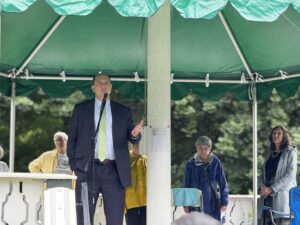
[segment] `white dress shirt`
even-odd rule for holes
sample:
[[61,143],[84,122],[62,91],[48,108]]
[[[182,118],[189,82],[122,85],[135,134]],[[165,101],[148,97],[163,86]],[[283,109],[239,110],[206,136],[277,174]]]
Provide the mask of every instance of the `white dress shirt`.
[[[106,100],[106,105],[104,109],[106,113],[106,159],[115,160],[115,155],[113,146],[112,127],[112,116],[111,109],[110,100]],[[102,101],[99,101],[96,97],[95,100],[95,111],[94,118],[95,130],[97,127],[98,121],[100,116],[100,112]],[[102,140],[99,140],[99,132],[96,137],[97,139],[96,145],[95,148],[95,159],[98,159],[98,150],[99,142]],[[101,124],[102,120],[102,118],[100,122]]]

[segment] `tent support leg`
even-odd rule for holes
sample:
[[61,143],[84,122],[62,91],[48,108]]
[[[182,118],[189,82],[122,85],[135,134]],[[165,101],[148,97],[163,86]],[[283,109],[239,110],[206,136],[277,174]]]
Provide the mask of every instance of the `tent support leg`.
[[231,29],[221,11],[218,14],[221,21],[232,43],[242,62],[247,72],[253,83],[252,84],[252,100],[253,106],[252,110],[253,128],[253,225],[257,225],[257,108],[256,83],[256,79],[253,78],[253,74],[251,69],[244,56],[231,30]]
[[257,225],[257,190],[258,192],[257,183],[257,138],[257,100],[256,85],[254,82],[252,89],[252,108],[253,128],[253,225]]
[[10,131],[9,150],[9,170],[10,172],[14,172],[14,168],[15,150],[15,130],[16,112],[15,104],[16,100],[16,81],[15,79],[11,79],[11,97],[10,116]]
[[18,76],[28,64],[31,60],[36,54],[40,49],[46,42],[49,38],[59,26],[61,23],[66,17],[67,16],[60,16],[52,26],[46,34],[39,43],[33,50],[25,60],[22,64],[20,68],[16,71],[16,76]]

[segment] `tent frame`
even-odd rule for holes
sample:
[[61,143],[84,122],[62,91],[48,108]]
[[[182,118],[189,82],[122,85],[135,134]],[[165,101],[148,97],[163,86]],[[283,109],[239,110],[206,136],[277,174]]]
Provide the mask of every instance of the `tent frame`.
[[[221,11],[217,13],[242,63],[250,79],[232,80],[223,80],[221,79],[209,80],[209,74],[207,74],[205,79],[173,79],[174,74],[170,74],[170,79],[168,82],[164,81],[160,87],[168,92],[170,89],[170,83],[206,83],[208,88],[209,83],[246,84],[251,86],[252,103],[253,147],[253,218],[253,224],[257,225],[257,140],[257,92],[256,85],[260,82],[269,82],[277,80],[300,77],[300,73],[287,75],[282,71],[276,76],[264,79],[259,79],[258,74],[253,73],[242,52],[233,34],[231,29]],[[11,78],[11,94],[10,117],[10,135],[9,148],[10,152],[9,159],[10,172],[14,172],[15,144],[16,99],[16,79],[39,80],[61,80],[64,82],[68,80],[92,80],[92,77],[76,76],[67,76],[63,75],[57,76],[53,76],[47,75],[43,76],[35,75],[37,76],[29,75],[29,71],[24,73],[24,70],[33,57],[34,57],[64,20],[67,16],[60,16],[50,28],[42,39],[27,57],[19,68],[8,73],[0,72],[0,76],[4,77]],[[170,34],[168,29],[161,29],[160,24],[167,24],[169,27],[170,17],[170,13],[161,13],[170,10],[170,4],[167,0],[154,16],[148,18],[148,22],[152,24],[151,29],[158,29],[160,30],[156,37],[148,33],[147,52],[147,65],[148,69],[153,70],[153,65],[148,65],[149,61],[149,58],[156,62],[153,58],[156,53],[151,52],[149,46],[149,39],[151,43],[161,37],[168,37]],[[151,87],[153,83],[160,79],[152,72],[150,72],[148,78],[139,78],[137,74],[132,78],[113,77],[111,81],[143,82],[147,82],[147,87]],[[151,222],[154,224],[160,218],[164,220],[170,220],[171,216],[164,217],[164,211],[159,212],[155,208],[150,209],[153,215],[149,214],[149,218],[157,218]],[[170,123],[170,119],[167,115],[168,111],[163,111],[162,115],[166,116],[160,120],[161,124],[159,126]],[[165,163],[169,163],[170,145],[167,144],[168,150],[167,148],[168,154],[161,164]],[[170,189],[171,178],[164,173],[160,178],[167,178],[168,185],[166,187]],[[147,95],[147,101],[150,102],[156,101],[157,96]],[[168,66],[160,65],[162,71],[168,71]],[[166,60],[170,57],[170,52],[164,52]],[[161,187],[152,185],[151,188],[159,189],[154,191],[160,191]],[[153,201],[161,201],[160,197],[151,195],[151,197],[160,198]],[[150,121],[156,116],[149,115]],[[170,45],[170,38],[167,42],[167,45]],[[155,156],[150,152],[150,158]],[[170,137],[170,133],[167,132],[167,137]],[[158,43],[156,47],[161,47]],[[170,102],[170,100],[163,99]],[[149,32],[149,26],[147,28]],[[165,206],[163,203],[163,209]]]

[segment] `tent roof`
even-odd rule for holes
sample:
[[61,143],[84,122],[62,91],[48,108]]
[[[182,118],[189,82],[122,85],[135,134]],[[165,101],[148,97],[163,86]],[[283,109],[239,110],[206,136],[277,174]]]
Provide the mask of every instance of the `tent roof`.
[[[79,1],[72,1],[73,5],[66,3],[70,0],[58,1],[51,0],[43,1],[24,0],[14,1],[5,0],[1,10],[8,12],[15,11],[22,13],[1,13],[1,30],[0,71],[4,74],[10,74],[13,69],[18,69],[27,57],[59,17],[57,13],[62,14],[89,15],[85,16],[67,16],[58,28],[28,64],[26,68],[33,77],[26,76],[33,80],[17,79],[17,95],[28,95],[40,87],[51,97],[66,97],[78,89],[88,96],[92,95],[89,81],[70,81],[67,77],[89,77],[100,71],[106,72],[117,78],[134,78],[136,71],[141,79],[145,77],[146,45],[146,18],[137,16],[150,16],[159,8],[164,1],[149,0],[147,5],[132,4],[142,1],[124,1],[123,5],[118,1],[92,1],[92,6],[82,7]],[[281,80],[258,83],[258,99],[268,98],[274,87],[283,96],[290,96],[295,94],[300,84],[300,78],[281,79],[287,75],[300,73],[300,13],[300,4],[292,1],[281,3],[281,1],[255,1],[247,6],[245,0],[231,0],[229,5],[227,1],[212,1],[216,4],[205,5],[207,1],[173,1],[171,24],[171,69],[173,74],[172,95],[173,99],[181,98],[192,91],[205,100],[217,100],[227,92],[231,93],[241,100],[248,100],[249,84],[240,83],[241,77],[245,76],[247,81],[250,79],[219,17],[214,16],[221,10],[252,72],[258,74],[265,80],[276,77]],[[136,98],[143,97],[144,82],[119,82],[115,81],[113,86],[126,96]],[[6,95],[10,94],[10,80],[4,77],[0,77],[0,92]],[[67,82],[55,80],[40,80],[36,77],[64,78],[59,75],[62,71],[66,72]],[[198,80],[202,83],[194,83],[176,82],[182,80]],[[214,80],[225,80],[230,83],[213,83]],[[186,19],[181,16],[192,18],[210,18],[208,19]],[[276,21],[272,22],[255,22],[248,19],[263,21]],[[19,76],[25,78],[25,70]],[[124,17],[119,14],[125,15],[134,17]],[[254,2],[261,5],[255,7]]]
[[[300,12],[300,2],[297,0],[258,0],[254,1],[244,0],[216,0],[212,1],[202,0],[171,0],[170,2],[181,15],[182,17],[189,18],[203,18],[210,19],[216,16],[224,7],[230,3],[245,19],[255,21],[275,21],[290,5],[294,7],[294,9]],[[107,0],[121,16],[142,17],[148,17],[153,15],[163,4],[166,0],[146,0],[142,1],[138,0],[129,0],[125,1],[115,0]],[[60,15],[87,15],[94,11],[104,0],[83,1],[81,0],[44,0],[48,5],[52,7],[55,12]],[[21,12],[26,10],[37,1],[35,0],[2,0],[2,11],[7,12]]]

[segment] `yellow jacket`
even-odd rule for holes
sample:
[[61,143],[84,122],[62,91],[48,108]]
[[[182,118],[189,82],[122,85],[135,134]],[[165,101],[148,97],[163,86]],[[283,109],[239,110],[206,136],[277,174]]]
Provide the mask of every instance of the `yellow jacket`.
[[131,174],[131,180],[132,184],[131,186],[126,188],[125,193],[125,209],[135,208],[139,207],[146,206],[147,203],[146,196],[147,191],[146,186],[147,164],[147,160],[146,156],[142,155],[138,156],[139,157],[134,156],[132,151],[130,151]]
[[30,163],[28,167],[30,172],[35,173],[55,173],[55,170],[57,166],[57,151],[58,150],[54,149],[50,151],[48,151],[42,154],[37,158],[31,162]]
[[[57,167],[57,151],[58,150],[55,149],[45,152],[31,162],[29,164],[28,168],[31,173],[55,173],[55,171]],[[72,180],[72,188],[75,189],[76,184],[75,180]]]

